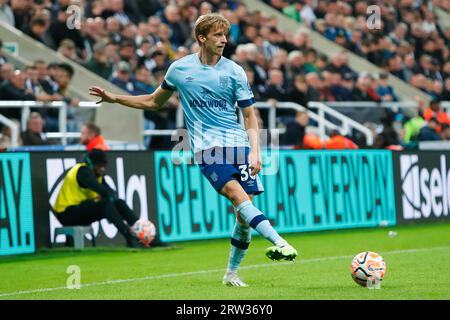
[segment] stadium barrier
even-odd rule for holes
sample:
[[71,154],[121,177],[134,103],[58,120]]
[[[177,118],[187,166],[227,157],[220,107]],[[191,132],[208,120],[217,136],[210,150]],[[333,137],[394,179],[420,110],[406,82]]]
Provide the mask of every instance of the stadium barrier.
[[[68,114],[71,113],[77,112],[81,109],[95,109],[100,107],[102,105],[89,101],[81,101],[76,108],[70,107],[68,103],[64,101],[43,102],[33,101],[24,101],[18,100],[16,101],[0,101],[0,110],[15,108],[21,109],[21,128],[26,131],[27,125],[27,120],[31,112],[31,109],[44,109],[49,108],[54,109],[58,109],[58,126],[61,132],[50,133],[46,134],[48,138],[60,138],[63,145],[67,144],[67,138],[79,137],[79,132],[67,132]],[[1,117],[0,122],[12,129],[14,133],[17,128],[15,124],[10,122],[12,120],[7,121]],[[18,147],[18,135],[13,134],[12,139],[12,147]]]
[[[450,151],[391,152],[386,150],[318,151],[294,150],[266,150],[263,154],[263,174],[260,176],[266,192],[255,198],[255,205],[262,210],[280,233],[331,230],[350,228],[389,226],[414,222],[418,223],[449,219],[450,201],[450,178],[449,165]],[[233,208],[226,199],[215,192],[187,153],[177,154],[166,151],[110,151],[108,155],[108,163],[106,180],[141,218],[148,218],[154,222],[163,241],[182,241],[229,237],[234,221]],[[51,209],[66,172],[85,155],[83,151],[54,152],[32,152],[0,153],[0,255],[8,255],[34,252],[36,248],[49,247],[52,243],[54,229],[60,225]],[[113,225],[105,220],[92,224],[99,245],[124,245],[124,240]],[[62,243],[66,240],[62,235],[56,238],[57,243]]]
[[[47,247],[52,245],[55,228],[62,226],[61,225],[50,208],[54,203],[66,173],[76,163],[83,159],[85,152],[30,152],[31,162],[31,173],[33,177],[33,199],[40,199],[34,203],[36,231],[36,247]],[[156,212],[153,208],[153,170],[151,164],[153,160],[153,153],[137,151],[109,151],[108,156],[108,163],[105,180],[117,193],[120,199],[124,199],[131,208],[143,218],[157,220],[154,216],[148,216],[148,212]],[[98,245],[124,245],[125,241],[114,226],[105,219],[92,224]],[[64,243],[66,238],[63,234],[56,238],[56,243]]]
[[[393,226],[396,222],[391,152],[382,150],[374,151],[308,151],[278,150],[266,158],[261,177],[265,192],[254,200],[256,206],[261,209],[280,233],[338,229],[360,227],[375,227],[381,224]],[[172,160],[171,152],[160,151],[154,154],[155,165],[156,197],[159,229],[162,241],[179,241],[228,237],[235,220],[232,205],[223,197],[218,195],[202,175],[196,164],[183,162],[178,164]]]

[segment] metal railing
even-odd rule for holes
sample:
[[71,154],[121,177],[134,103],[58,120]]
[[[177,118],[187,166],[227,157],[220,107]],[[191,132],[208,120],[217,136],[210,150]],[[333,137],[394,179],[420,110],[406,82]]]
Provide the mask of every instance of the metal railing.
[[[369,146],[373,144],[374,140],[374,136],[371,130],[362,124],[343,114],[333,109],[327,105],[323,102],[308,102],[308,106],[312,108],[317,108],[318,112],[317,113],[320,119],[325,119],[327,115],[341,121],[340,133],[345,135],[349,133],[352,128],[356,130],[361,132],[366,138],[366,144]],[[318,123],[319,130],[321,137],[325,137],[325,130],[324,121]]]
[[[266,101],[267,102],[255,102],[254,106],[259,109],[268,109],[268,124],[267,128],[273,133],[277,126],[276,120],[277,110],[284,109],[306,112],[310,118],[318,123],[319,134],[322,140],[326,138],[326,129],[334,129],[339,130],[344,134],[348,134],[350,127],[365,134],[367,144],[372,145],[374,138],[372,132],[364,126],[348,117],[332,109],[326,105],[320,102],[315,103],[314,107],[318,109],[318,114],[299,104],[292,102],[276,102],[275,105]],[[143,136],[152,135],[173,135],[177,130],[145,130],[142,132]],[[176,124],[177,128],[182,128],[184,125],[184,120],[183,109],[179,107],[176,113]],[[344,126],[340,127],[325,118],[325,114],[333,116],[342,121],[343,125]],[[244,124],[244,119],[241,111],[239,113],[239,120],[242,126]]]
[[[331,122],[308,109],[303,106],[293,102],[277,102],[274,104],[267,102],[256,102],[255,107],[259,109],[268,109],[268,124],[267,128],[271,131],[277,128],[277,120],[276,122],[277,114],[277,110],[285,109],[298,111],[302,112],[306,112],[311,119],[315,121],[319,124],[324,128],[335,129],[339,129],[339,127]],[[325,138],[325,129],[319,132],[322,139]],[[244,124],[244,119],[242,113],[240,113],[240,121],[243,126],[243,122]]]
[[19,138],[20,128],[19,124],[5,117],[4,115],[0,114],[0,122],[11,129],[11,146],[14,147],[18,147],[19,145]]
[[[27,126],[27,120],[31,112],[31,108],[41,109],[44,108],[54,108],[59,109],[58,116],[58,120],[59,132],[49,133],[45,134],[49,138],[60,138],[62,144],[67,144],[67,138],[75,137],[79,137],[80,133],[78,132],[67,132],[67,111],[69,106],[66,102],[62,101],[45,102],[33,101],[0,101],[0,110],[6,108],[21,108],[21,126],[22,130],[25,130]],[[101,106],[101,104],[96,104],[95,102],[87,101],[83,101],[78,104],[77,108],[97,108]],[[12,128],[10,124],[8,124],[4,121],[1,122]]]

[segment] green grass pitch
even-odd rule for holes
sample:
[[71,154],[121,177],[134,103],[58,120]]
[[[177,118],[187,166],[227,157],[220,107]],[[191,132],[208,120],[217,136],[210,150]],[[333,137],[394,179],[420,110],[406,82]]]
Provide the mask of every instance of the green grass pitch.
[[[137,251],[113,248],[90,248],[83,251],[60,249],[41,251],[33,255],[9,257],[0,257],[0,299],[169,299],[173,300],[198,299],[249,299],[253,300],[268,299],[450,299],[450,224],[437,224],[296,234],[285,234],[286,239],[299,250],[300,256],[295,263],[269,261],[263,253],[270,243],[260,237],[254,237],[239,274],[251,286],[247,288],[236,288],[224,287],[221,283],[229,252],[229,239],[177,243],[173,249],[161,248]],[[384,257],[387,265],[387,273],[380,290],[369,290],[354,283],[349,274],[349,268],[352,257],[358,253],[367,250],[378,252]],[[81,273],[81,289],[66,289],[67,278],[71,275],[66,272],[69,265],[79,265]],[[392,238],[387,235],[390,230],[397,230],[398,235]]]

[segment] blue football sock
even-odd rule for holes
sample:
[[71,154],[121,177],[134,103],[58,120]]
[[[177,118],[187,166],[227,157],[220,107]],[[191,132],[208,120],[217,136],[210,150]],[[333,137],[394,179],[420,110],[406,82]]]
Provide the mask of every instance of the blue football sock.
[[271,225],[267,218],[265,217],[263,213],[254,206],[251,201],[246,201],[238,205],[236,209],[240,214],[243,219],[254,229],[264,237],[275,245],[279,245],[285,243],[285,242]]
[[244,226],[240,224],[237,220],[232,233],[231,240],[231,247],[228,265],[227,272],[236,272],[248,249],[251,239],[251,228],[248,226]]

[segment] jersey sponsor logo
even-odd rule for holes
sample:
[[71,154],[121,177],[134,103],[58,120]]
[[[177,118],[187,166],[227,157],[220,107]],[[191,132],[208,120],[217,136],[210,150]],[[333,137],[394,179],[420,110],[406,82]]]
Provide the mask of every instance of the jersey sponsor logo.
[[185,78],[186,82],[193,82],[194,78],[190,76],[189,76]]
[[212,99],[202,100],[194,100],[194,99],[189,102],[191,108],[217,108],[223,111],[227,110],[227,104],[225,100]]
[[217,99],[212,96],[212,92],[206,88],[202,88],[202,93],[201,91],[202,99],[200,100],[193,99],[189,101],[189,104],[191,108],[217,108],[223,111],[227,110],[227,104],[226,100],[222,99]]

